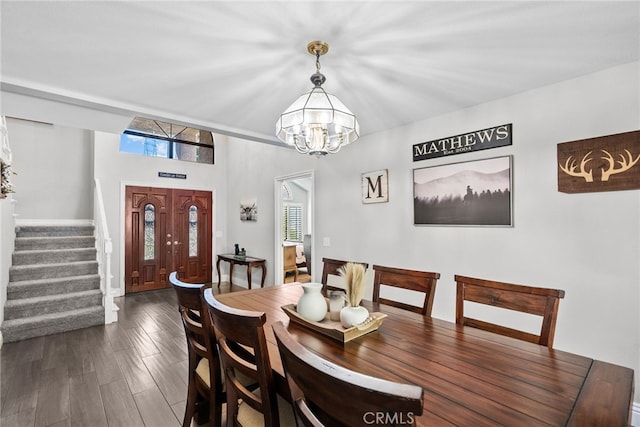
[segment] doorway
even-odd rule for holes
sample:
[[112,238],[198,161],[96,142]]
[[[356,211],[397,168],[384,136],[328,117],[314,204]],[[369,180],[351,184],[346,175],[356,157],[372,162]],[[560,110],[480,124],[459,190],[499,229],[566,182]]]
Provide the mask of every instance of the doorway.
[[212,193],[207,191],[128,186],[126,190],[125,219],[125,293],[129,293],[160,289],[169,287],[168,276],[173,271],[177,271],[180,279],[188,282],[201,283],[210,282],[212,275],[212,220],[211,215]]
[[[314,197],[314,171],[309,171],[280,177],[275,179],[275,233],[275,283],[284,283],[285,276],[293,267],[288,265],[285,270],[284,259],[285,246],[295,246],[299,255],[301,251],[304,253],[305,265],[298,262],[298,268],[306,269],[311,281],[314,276],[313,263]],[[298,261],[302,260],[298,256]]]

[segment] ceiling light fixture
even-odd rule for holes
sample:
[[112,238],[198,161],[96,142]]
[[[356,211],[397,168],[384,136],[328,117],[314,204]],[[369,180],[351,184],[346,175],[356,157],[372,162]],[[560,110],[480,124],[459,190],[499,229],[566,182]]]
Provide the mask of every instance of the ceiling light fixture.
[[314,85],[311,91],[302,95],[281,114],[276,125],[276,134],[278,138],[287,144],[295,147],[297,151],[301,153],[315,155],[319,157],[331,153],[337,153],[341,147],[355,141],[359,136],[359,125],[355,115],[336,97],[326,92],[322,86],[326,79],[324,75],[320,73],[320,64],[319,57],[327,53],[330,45],[322,41],[312,41],[307,46],[308,52],[316,56],[316,72],[309,78]]

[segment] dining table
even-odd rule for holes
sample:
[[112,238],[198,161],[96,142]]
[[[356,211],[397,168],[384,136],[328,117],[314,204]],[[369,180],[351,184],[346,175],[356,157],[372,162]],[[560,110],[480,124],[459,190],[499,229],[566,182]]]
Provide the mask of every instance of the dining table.
[[371,313],[385,313],[386,317],[376,330],[347,342],[341,342],[291,320],[281,307],[297,303],[303,291],[300,283],[289,283],[262,288],[214,295],[224,304],[241,309],[264,312],[267,320],[265,327],[270,360],[278,390],[284,396],[290,395],[271,324],[281,320],[297,341],[322,358],[360,373],[396,382],[416,384],[423,389],[423,414],[415,417],[416,426],[625,426],[630,425],[634,385],[634,373],[632,369],[592,358],[527,342],[389,306],[366,301],[362,303]]

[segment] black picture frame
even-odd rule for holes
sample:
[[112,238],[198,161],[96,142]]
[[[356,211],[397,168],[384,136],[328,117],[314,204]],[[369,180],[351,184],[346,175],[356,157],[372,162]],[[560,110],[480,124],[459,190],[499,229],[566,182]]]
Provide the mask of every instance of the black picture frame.
[[439,226],[470,226],[513,227],[513,191],[512,178],[513,162],[512,155],[462,162],[413,169],[413,183],[414,225]]

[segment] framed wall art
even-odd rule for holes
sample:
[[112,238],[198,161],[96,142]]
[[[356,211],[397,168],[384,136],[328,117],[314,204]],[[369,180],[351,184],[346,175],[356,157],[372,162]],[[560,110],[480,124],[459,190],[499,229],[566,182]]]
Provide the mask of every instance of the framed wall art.
[[362,204],[384,203],[389,201],[388,182],[388,173],[387,169],[386,169],[361,174],[362,200]]
[[493,158],[414,169],[413,174],[414,202],[414,225],[477,226],[513,226],[512,191],[512,155]]
[[240,217],[241,221],[257,221],[258,217],[257,200],[258,199],[253,198],[249,199],[245,199],[240,201]]

